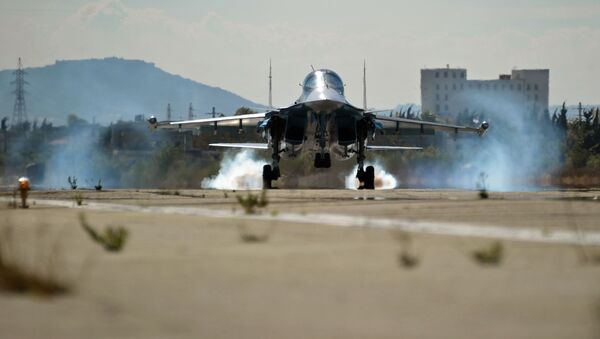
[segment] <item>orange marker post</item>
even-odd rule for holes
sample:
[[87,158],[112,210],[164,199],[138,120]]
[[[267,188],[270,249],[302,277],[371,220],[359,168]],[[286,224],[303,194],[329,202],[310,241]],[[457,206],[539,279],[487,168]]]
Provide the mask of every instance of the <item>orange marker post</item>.
[[28,192],[30,189],[30,184],[29,179],[25,177],[22,177],[18,179],[20,195],[22,204],[21,205],[22,208],[28,208],[27,202]]

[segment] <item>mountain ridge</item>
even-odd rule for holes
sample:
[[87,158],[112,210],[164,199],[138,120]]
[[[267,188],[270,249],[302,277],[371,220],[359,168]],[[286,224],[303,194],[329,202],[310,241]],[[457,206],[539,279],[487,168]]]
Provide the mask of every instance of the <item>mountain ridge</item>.
[[[141,60],[108,57],[102,58],[71,60],[57,60],[54,64],[38,67],[23,68],[27,73],[25,78],[28,83],[26,90],[27,115],[30,120],[46,118],[55,124],[61,125],[65,123],[69,114],[74,114],[84,119],[104,124],[120,120],[131,120],[137,115],[156,115],[161,120],[166,119],[166,107],[170,102],[172,110],[172,119],[188,118],[188,105],[192,102],[195,117],[208,117],[204,113],[210,112],[214,105],[219,113],[232,114],[240,106],[264,107],[264,105],[253,102],[225,89],[208,85],[158,68],[154,63]],[[14,83],[14,69],[0,71],[0,117],[11,117],[14,103]]]

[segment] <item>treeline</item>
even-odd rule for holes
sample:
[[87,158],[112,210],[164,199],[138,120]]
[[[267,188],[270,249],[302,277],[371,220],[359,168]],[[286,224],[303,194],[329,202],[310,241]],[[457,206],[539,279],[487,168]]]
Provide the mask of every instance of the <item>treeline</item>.
[[[121,122],[105,127],[90,123],[73,115],[69,117],[67,126],[55,127],[48,122],[32,123],[18,130],[6,130],[6,120],[2,132],[9,141],[8,146],[0,155],[0,173],[4,184],[13,182],[14,176],[22,175],[30,164],[46,164],[46,177],[56,177],[59,185],[67,186],[66,176],[78,176],[80,181],[101,179],[108,187],[199,187],[203,178],[217,173],[223,153],[209,148],[208,144],[214,142],[263,142],[255,126],[245,127],[240,135],[237,126],[219,126],[216,135],[212,126],[206,126],[194,132],[181,133],[163,130],[149,132],[146,121]],[[515,130],[511,120],[493,113],[462,112],[453,122],[463,125],[473,125],[480,121],[491,119],[491,129],[486,137],[470,136],[456,138],[442,134],[429,135],[388,133],[377,137],[373,144],[386,145],[424,146],[424,152],[372,152],[367,155],[370,162],[376,162],[399,180],[402,187],[472,187],[481,169],[476,165],[485,164],[492,168],[498,160],[494,153],[485,154],[501,146],[511,171],[529,176],[560,175],[571,170],[584,170],[588,173],[600,173],[600,108],[583,110],[581,119],[567,119],[567,108],[562,109],[551,115],[546,112],[530,112],[519,116],[520,129]],[[283,181],[312,176],[326,175],[326,171],[315,169],[311,153],[304,152],[300,157],[282,161]],[[354,158],[344,162],[334,162],[327,180],[339,181],[338,186],[343,185],[344,176],[351,173],[356,162]],[[433,121],[443,120],[428,112],[416,113],[409,110],[389,113],[396,116]],[[269,151],[259,151],[256,158],[270,160]],[[237,115],[252,113],[249,109],[240,109]]]
[[[587,168],[600,170],[600,108],[593,108],[582,111],[582,118],[567,122],[562,111],[560,116],[553,120],[558,127],[562,132],[565,139],[566,158],[567,158],[566,166],[574,169]],[[565,110],[563,105],[563,111]]]

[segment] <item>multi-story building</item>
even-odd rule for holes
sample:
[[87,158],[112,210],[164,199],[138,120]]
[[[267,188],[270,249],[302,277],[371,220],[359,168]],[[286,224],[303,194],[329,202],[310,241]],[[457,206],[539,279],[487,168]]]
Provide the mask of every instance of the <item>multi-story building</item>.
[[457,115],[464,112],[477,113],[482,113],[507,109],[538,113],[548,111],[549,99],[549,69],[513,70],[511,74],[501,74],[497,80],[467,80],[467,70],[463,68],[447,68],[427,69],[421,69],[421,93],[422,111],[433,113],[437,115]]

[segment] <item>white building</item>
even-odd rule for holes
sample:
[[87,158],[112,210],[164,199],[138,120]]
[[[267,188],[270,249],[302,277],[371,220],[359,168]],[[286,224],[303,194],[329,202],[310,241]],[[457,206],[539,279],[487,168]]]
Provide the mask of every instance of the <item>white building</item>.
[[463,112],[479,113],[497,110],[500,104],[505,109],[518,109],[524,112],[531,112],[540,113],[548,110],[549,100],[549,69],[523,70],[513,70],[511,74],[501,74],[497,80],[468,80],[466,68],[447,68],[427,69],[421,69],[421,95],[422,111],[433,113],[437,115],[456,115]]

